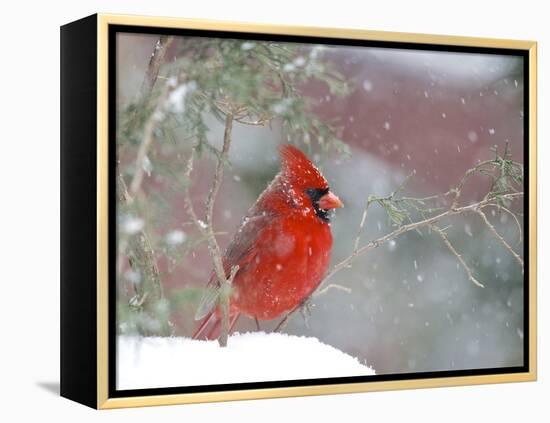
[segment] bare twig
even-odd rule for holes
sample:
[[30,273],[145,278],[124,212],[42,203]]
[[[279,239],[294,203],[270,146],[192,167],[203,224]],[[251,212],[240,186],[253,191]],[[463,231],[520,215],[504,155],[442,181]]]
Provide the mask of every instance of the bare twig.
[[231,113],[233,121],[244,125],[253,126],[266,126],[273,120],[273,116],[269,114],[259,114],[251,112],[247,106],[243,105],[237,105],[226,99],[223,100],[219,99],[214,100],[204,92],[198,90],[197,95],[201,97],[205,100],[210,103],[213,108],[220,114],[225,117]]
[[356,251],[359,249],[359,245],[362,234],[366,220],[368,212],[368,209],[372,203],[370,198],[369,198],[364,208],[360,222],[357,233],[354,243],[354,250],[352,251]]
[[272,332],[281,332],[285,328],[293,314],[298,311],[301,311],[307,328],[308,324],[306,316],[307,313],[309,313],[309,303],[311,296],[305,299],[297,306],[292,310],[284,316],[284,317],[277,325]]
[[215,171],[213,182],[206,201],[206,222],[208,233],[208,241],[209,247],[213,261],[216,274],[221,283],[226,278],[222,260],[222,254],[218,243],[215,236],[213,234],[213,215],[215,200],[222,182],[224,165],[227,159],[231,141],[231,136],[233,121],[233,115],[229,112],[226,117],[223,145],[220,157],[219,156]]
[[303,306],[303,302],[296,307],[285,315],[283,318],[277,325],[273,330],[273,332],[280,332],[285,328],[289,321],[292,315]]
[[493,207],[497,209],[499,211],[503,211],[513,218],[518,229],[518,244],[522,242],[523,240],[523,232],[521,224],[516,214],[506,207],[500,204],[488,204],[488,205],[484,207]]
[[468,276],[469,280],[479,287],[484,288],[484,285],[477,280],[473,275],[472,271],[463,258],[457,251],[452,244],[443,230],[435,225],[429,225],[442,239],[445,244],[451,252],[457,259],[465,270]]
[[277,333],[282,331],[286,326],[287,325],[290,318],[294,313],[296,310],[297,309],[293,309],[284,316],[283,318],[277,325],[273,330],[273,332]]
[[221,287],[219,301],[219,305],[221,313],[221,332],[218,340],[220,347],[226,347],[228,339],[229,333],[230,324],[229,311],[231,291],[232,284],[235,277],[239,269],[239,265],[234,265],[231,269],[229,277],[224,277]]
[[[184,186],[183,193],[185,201],[185,208],[188,215],[190,219],[195,226],[202,235],[205,236],[207,235],[206,224],[198,218],[194,208],[190,193],[190,183],[188,183]],[[198,145],[194,145],[189,154],[185,168],[184,176],[187,181],[190,181],[191,176],[194,166],[195,151]]]
[[[186,185],[184,189],[185,207],[188,215],[199,231],[207,240],[210,256],[212,260],[216,277],[220,286],[220,294],[218,298],[218,303],[222,315],[221,332],[218,342],[224,348],[227,344],[227,340],[229,329],[229,302],[232,282],[238,270],[238,266],[233,266],[229,271],[229,276],[226,275],[226,270],[223,263],[223,256],[217,240],[213,227],[213,223],[214,207],[216,198],[223,180],[223,173],[224,166],[227,161],[232,138],[231,137],[233,122],[233,115],[230,111],[226,116],[223,145],[221,153],[218,157],[213,180],[206,202],[205,221],[199,219],[194,208],[191,198],[189,184]],[[193,169],[196,145],[192,148],[188,158],[184,173],[185,179],[190,180]]]
[[491,160],[486,160],[467,170],[457,186],[453,189],[451,191],[455,194],[451,208],[455,208],[457,207],[464,187],[469,178],[476,173],[485,166],[490,165],[494,165],[494,162]]
[[478,206],[475,210],[482,219],[486,225],[490,230],[498,241],[507,249],[521,266],[523,271],[524,262],[522,258],[517,254],[507,242],[498,232],[495,227],[491,224],[484,212]]
[[414,171],[409,173],[397,187],[386,199],[391,200],[395,198],[397,194],[398,194],[403,190],[410,179],[416,172]]
[[229,311],[230,295],[232,282],[238,270],[238,266],[231,267],[229,279],[226,277],[225,270],[223,266],[222,255],[219,245],[213,231],[213,219],[214,203],[223,179],[223,169],[228,157],[229,150],[231,142],[231,137],[233,122],[233,115],[230,111],[226,116],[223,145],[221,154],[218,159],[213,182],[206,201],[206,222],[208,233],[208,241],[210,253],[218,280],[221,285],[221,294],[219,297],[219,305],[222,312],[221,333],[218,341],[221,347],[227,346],[227,340],[229,332]]
[[262,116],[255,120],[254,120],[242,118],[235,118],[235,121],[242,124],[252,126],[264,126],[269,123],[272,119],[272,117],[270,116]]
[[322,289],[314,292],[313,297],[317,297],[327,293],[330,289],[335,289],[343,291],[349,294],[350,293],[352,292],[352,289],[338,284],[329,284]]

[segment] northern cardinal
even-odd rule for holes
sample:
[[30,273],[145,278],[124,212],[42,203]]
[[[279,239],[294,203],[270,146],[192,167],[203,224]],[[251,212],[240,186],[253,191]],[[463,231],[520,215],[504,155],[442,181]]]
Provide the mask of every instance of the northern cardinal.
[[[271,320],[295,309],[315,290],[325,274],[329,265],[332,245],[330,222],[331,210],[344,206],[339,198],[330,191],[327,181],[303,152],[291,145],[284,145],[280,147],[281,170],[249,210],[241,225],[224,253],[223,262],[227,276],[233,266],[238,265],[239,269],[233,280],[229,312],[231,329],[241,313],[256,320]],[[218,305],[220,284],[214,274],[210,279],[194,319],[202,321],[193,335],[194,339],[203,338],[214,339],[218,336],[221,317]]]

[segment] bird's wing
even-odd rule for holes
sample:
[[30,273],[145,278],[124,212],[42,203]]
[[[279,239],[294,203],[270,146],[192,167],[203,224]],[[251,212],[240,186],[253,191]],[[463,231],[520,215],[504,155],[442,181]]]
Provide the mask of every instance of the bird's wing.
[[[254,247],[263,230],[269,225],[274,224],[274,217],[268,213],[262,212],[245,218],[234,237],[228,246],[223,257],[224,270],[227,276],[230,273],[232,266],[239,265],[241,270],[248,262],[254,258]],[[207,316],[217,305],[221,285],[214,272],[213,273],[204,291],[195,316],[195,320],[200,320]]]

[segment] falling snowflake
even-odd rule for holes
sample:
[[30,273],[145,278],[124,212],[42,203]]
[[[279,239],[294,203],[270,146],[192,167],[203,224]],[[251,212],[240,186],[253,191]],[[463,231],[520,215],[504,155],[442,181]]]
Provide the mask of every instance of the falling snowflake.
[[187,237],[185,233],[181,230],[177,229],[166,234],[165,239],[168,244],[173,245],[177,245],[181,244],[185,241]]
[[373,85],[371,81],[366,79],[366,80],[363,81],[363,89],[368,92],[371,92],[373,88]]
[[138,233],[144,227],[144,223],[143,219],[134,216],[128,215],[123,217],[121,227],[122,231],[129,235],[132,235]]

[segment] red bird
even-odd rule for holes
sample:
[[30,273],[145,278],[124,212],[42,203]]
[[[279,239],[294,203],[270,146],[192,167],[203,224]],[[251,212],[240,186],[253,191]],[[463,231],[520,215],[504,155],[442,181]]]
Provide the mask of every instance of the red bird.
[[[223,262],[227,274],[233,266],[238,265],[239,269],[233,281],[229,312],[231,329],[241,313],[256,320],[271,320],[298,307],[319,285],[329,266],[332,243],[330,224],[330,210],[344,206],[340,199],[330,191],[326,180],[305,154],[292,145],[284,145],[280,148],[281,170],[250,209],[224,254]],[[220,284],[214,274],[208,284],[195,317],[196,320],[203,320],[193,335],[194,339],[206,337],[215,340],[220,324],[220,314],[218,304]],[[204,331],[211,323],[213,327],[205,337]]]

